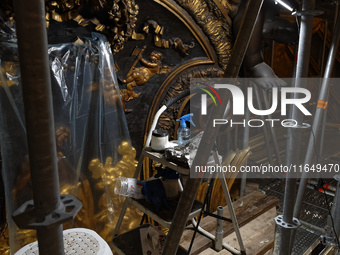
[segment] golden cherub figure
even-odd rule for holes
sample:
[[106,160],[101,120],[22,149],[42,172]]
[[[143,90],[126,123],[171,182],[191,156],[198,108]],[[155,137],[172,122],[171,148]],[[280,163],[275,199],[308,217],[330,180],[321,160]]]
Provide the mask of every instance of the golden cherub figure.
[[[135,159],[136,155],[136,151],[128,141],[123,141],[118,147],[118,152],[122,157],[120,161],[115,164],[112,157],[107,157],[103,164],[98,158],[94,158],[89,164],[88,168],[92,176],[92,179],[96,182],[95,187],[97,191],[101,191],[103,193],[99,200],[98,205],[101,211],[94,215],[92,221],[93,227],[105,240],[109,241],[112,239],[113,231],[118,220],[119,212],[121,209],[124,199],[114,193],[114,188],[116,183],[116,179],[123,176],[126,177],[131,177],[135,170],[138,162]],[[142,215],[138,210],[129,208],[125,216],[125,220],[122,227],[122,231],[131,229],[138,226]]]
[[123,82],[127,84],[127,92],[129,97],[125,100],[128,101],[134,98],[137,98],[140,94],[134,92],[133,87],[145,85],[153,76],[157,74],[170,72],[173,69],[162,65],[162,61],[163,55],[158,52],[154,51],[150,54],[149,61],[145,60],[142,56],[142,54],[137,55],[137,59],[141,62],[143,66],[142,67],[134,68],[134,64],[128,73],[126,78]]

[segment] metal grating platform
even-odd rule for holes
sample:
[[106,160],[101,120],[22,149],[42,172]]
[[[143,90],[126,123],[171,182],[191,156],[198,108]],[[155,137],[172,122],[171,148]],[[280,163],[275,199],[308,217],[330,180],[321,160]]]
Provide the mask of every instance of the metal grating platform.
[[[300,220],[307,222],[321,228],[325,226],[327,222],[328,212],[327,208],[324,194],[316,190],[306,189],[305,198],[302,207]],[[278,212],[283,212],[283,207],[285,184],[285,179],[252,179],[248,182],[258,183],[260,191],[264,192],[265,194],[279,198],[280,202],[278,208]],[[320,233],[302,226],[297,231],[294,245],[292,255],[301,255],[319,239]],[[331,185],[336,185],[335,181],[331,180],[326,180],[327,183]],[[332,196],[327,195],[327,200],[330,204],[333,200]]]

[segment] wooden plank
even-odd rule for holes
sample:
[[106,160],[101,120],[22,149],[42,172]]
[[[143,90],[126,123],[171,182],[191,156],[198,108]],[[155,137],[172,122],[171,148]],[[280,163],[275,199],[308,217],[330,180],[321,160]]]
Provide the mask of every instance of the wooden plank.
[[231,255],[233,254],[227,251],[228,250],[223,250],[219,252],[217,252],[214,250],[210,248],[198,254],[201,255]]
[[265,255],[273,255],[273,249],[271,249],[264,254]]
[[[247,255],[258,255],[271,254],[274,243],[275,226],[274,217],[276,217],[276,207],[271,209],[240,228],[241,235],[245,246]],[[224,242],[235,248],[239,249],[239,247],[235,233],[234,231],[233,233],[224,238]],[[211,248],[209,248],[204,251],[198,254],[201,255],[230,255],[233,254],[226,250],[224,250],[217,252]]]
[[[277,205],[279,201],[278,198],[267,196],[260,192],[256,191],[238,200],[233,203],[235,211],[239,226],[243,226],[260,215]],[[192,255],[198,254],[203,251],[212,246],[212,241],[204,236],[197,233],[191,252]],[[202,219],[200,226],[209,232],[213,234],[215,233],[216,223],[216,219],[208,216]],[[180,244],[184,249],[188,250],[193,234],[193,228],[191,227],[186,229],[183,233]],[[223,222],[224,237],[231,234],[234,231],[232,223],[228,222]],[[224,217],[230,218],[230,214],[226,206],[224,212]]]
[[[236,179],[230,191],[230,195],[232,198],[233,199],[239,199],[240,197],[240,189],[241,179]],[[260,184],[256,183],[247,182],[246,185],[245,194],[247,195],[255,191],[258,191],[259,189],[259,185]]]
[[[247,255],[257,255],[264,254],[272,248],[274,243],[275,223],[274,219],[276,216],[276,208],[274,207],[270,209],[270,210],[259,216],[247,224],[240,228],[241,235],[245,246]],[[224,242],[235,248],[239,249],[239,247],[236,236],[235,232],[224,238]]]
[[[201,255],[233,255],[232,253],[226,250],[225,249],[219,252],[217,252],[211,248],[208,248],[208,249],[198,254]],[[256,255],[273,255],[273,249],[271,249],[264,253],[260,253]]]

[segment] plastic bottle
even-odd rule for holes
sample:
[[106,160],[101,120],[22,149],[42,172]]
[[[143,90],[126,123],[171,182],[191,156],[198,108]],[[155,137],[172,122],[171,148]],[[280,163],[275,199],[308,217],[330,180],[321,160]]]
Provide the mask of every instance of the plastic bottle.
[[180,126],[177,131],[177,135],[178,145],[181,146],[185,145],[190,138],[190,130],[187,126],[185,121],[189,121],[193,126],[195,126],[191,118],[194,115],[191,113],[189,114],[187,114],[176,120],[176,121],[180,121]]
[[117,178],[116,183],[116,185],[114,191],[116,195],[127,197],[132,197],[136,199],[139,199],[144,198],[141,191],[143,186],[140,182],[137,181],[137,179],[133,178],[119,177],[121,178]]

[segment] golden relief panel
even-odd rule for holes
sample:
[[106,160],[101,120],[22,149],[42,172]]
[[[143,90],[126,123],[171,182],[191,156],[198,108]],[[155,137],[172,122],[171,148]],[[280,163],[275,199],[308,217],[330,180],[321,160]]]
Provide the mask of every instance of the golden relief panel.
[[[101,1],[93,0],[84,6],[84,0],[76,0],[72,1],[58,0],[52,1],[50,0],[46,2],[46,18],[48,26],[50,20],[54,20],[60,22],[71,20],[75,21],[80,25],[85,26],[92,24],[96,24],[96,30],[101,32],[107,36],[114,54],[120,52],[124,47],[128,39],[141,40],[145,40],[148,34],[152,31],[154,35],[154,45],[158,47],[167,48],[173,48],[185,55],[189,55],[188,51],[195,46],[194,42],[184,43],[182,39],[178,37],[171,37],[171,39],[163,39],[164,27],[159,25],[155,20],[147,20],[144,24],[142,33],[136,33],[135,29],[140,7],[132,0]],[[178,3],[192,16],[208,37],[214,47],[220,65],[224,70],[230,56],[231,44],[231,21],[222,14],[219,7],[212,1],[183,1],[179,0]],[[139,95],[133,92],[132,87],[138,85],[138,80],[143,80],[143,86],[153,75],[164,72],[170,72],[171,68],[163,67],[161,72],[153,72],[155,68],[151,68],[143,57],[140,61],[143,66],[139,68],[131,67],[130,72],[125,78],[127,89],[121,91],[121,96],[123,103],[137,97]],[[14,16],[10,1],[6,0],[0,4],[0,7],[4,8],[9,19]],[[176,13],[179,18],[184,19],[177,13],[176,6],[168,1],[159,1],[169,6],[169,10]],[[86,8],[92,11],[92,19],[85,19],[80,13]],[[95,12],[106,13],[106,17],[105,22],[101,22],[99,17]],[[204,49],[207,45],[201,45]],[[190,24],[190,20],[185,22]],[[202,40],[198,41],[202,44]],[[135,80],[130,82],[131,79]]]
[[[75,20],[79,25],[86,26],[91,23],[96,25],[96,30],[106,35],[111,45],[114,54],[121,51],[129,38],[137,40],[144,40],[151,26],[154,30],[154,44],[158,47],[168,48],[173,47],[186,55],[189,49],[195,47],[191,41],[189,44],[184,43],[181,38],[175,37],[168,40],[162,39],[164,28],[158,25],[156,21],[150,20],[146,22],[143,28],[143,33],[138,33],[135,31],[139,7],[134,0],[122,0],[108,1],[92,0],[87,3],[86,9],[91,11],[92,18],[84,18],[80,13],[85,7],[85,0],[48,0],[46,3],[46,13],[47,27],[51,19],[60,22],[71,20]],[[239,0],[177,0],[176,2],[188,12],[189,14],[202,29],[211,42],[218,57],[220,66],[225,69],[230,56],[233,41],[231,25],[233,16],[237,11]],[[0,7],[5,13],[8,20],[12,20],[14,16],[11,0],[5,0],[0,2]],[[167,0],[162,0],[161,2],[168,6]],[[104,12],[106,17],[100,17]]]
[[213,1],[209,0],[175,0],[179,5],[184,8],[202,29],[206,35],[209,39],[214,48],[216,54],[218,58],[218,62],[221,67],[225,70],[231,54],[233,38],[232,25],[232,18],[237,10],[239,2],[238,0],[234,1],[222,1],[223,7],[217,5],[216,2],[220,0]]
[[[169,75],[158,88],[158,93],[153,101],[147,123],[150,123],[151,116],[159,105],[163,104],[172,97],[189,88],[191,78],[206,77],[220,77],[225,69],[231,54],[232,42],[231,18],[222,13],[215,1],[209,0],[175,0],[178,4],[187,11],[192,18],[188,22],[194,21],[201,28],[213,47],[213,53],[201,38],[200,31],[191,31],[203,48],[207,52],[208,58],[204,60],[194,60],[177,68],[177,74],[173,69],[163,65],[163,56],[160,52],[154,51],[149,55],[149,61],[143,58],[144,49],[137,49],[134,53],[135,61],[124,78],[126,89],[120,90],[123,103],[133,99],[138,98],[139,94],[133,91],[134,87],[146,85],[151,78],[160,73],[168,73]],[[105,8],[109,17],[108,23],[102,22],[96,18],[86,19],[79,14],[83,7],[83,1],[46,1],[47,17],[47,26],[50,20],[62,21],[73,20],[83,26],[94,24],[97,30],[105,34],[110,42],[114,54],[122,51],[129,39],[144,40],[151,31],[154,35],[153,44],[158,47],[179,51],[183,56],[187,56],[195,45],[191,41],[186,42],[184,38],[168,36],[172,39],[164,39],[164,28],[155,21],[149,20],[144,24],[141,34],[135,31],[139,7],[133,0],[112,0],[112,5],[108,6],[109,1],[88,1],[94,12]],[[76,194],[83,201],[88,201],[78,215],[76,220],[80,226],[92,228],[96,226],[98,233],[108,241],[112,239],[112,231],[116,223],[116,219],[110,220],[113,215],[112,208],[122,203],[118,198],[111,200],[103,194],[98,202],[93,201],[93,192],[87,180],[83,180],[76,186]],[[135,151],[130,145],[123,144],[120,153],[124,158],[116,165],[112,165],[112,159],[107,158],[105,162],[101,162],[97,159],[93,159],[88,167],[96,181],[95,192],[102,191],[105,185],[114,183],[116,179],[122,175],[120,169],[125,169],[132,175],[136,166]],[[181,102],[178,102],[162,115],[159,123],[162,128],[169,130],[169,134],[174,134],[175,121],[181,113]],[[140,215],[135,210],[131,209],[126,216],[131,220],[126,222],[125,229],[130,229],[140,223],[136,221]],[[115,103],[118,95],[117,91],[104,93],[105,100],[109,103]],[[228,15],[232,15],[235,10],[237,3],[231,3],[221,0],[222,5],[227,7]],[[61,143],[67,139],[68,130],[59,130],[57,135]],[[7,14],[10,20],[13,13],[7,1],[1,1],[0,7],[7,5]],[[94,213],[94,203],[97,203],[102,212]],[[69,187],[65,186],[61,189],[66,193],[70,193]],[[214,54],[216,54],[218,63],[214,63]],[[161,2],[166,5],[168,1],[162,0]],[[172,3],[171,9],[176,8]],[[171,71],[177,75],[170,75]],[[160,98],[165,98],[160,103]],[[92,89],[96,89],[95,83]],[[109,88],[113,84],[107,84]]]
[[[88,1],[82,0],[45,0],[46,16],[46,24],[48,28],[51,20],[62,22],[73,20],[82,26],[87,26],[90,24],[94,24],[96,30],[106,35],[107,38],[111,45],[112,50],[114,54],[122,50],[125,44],[134,32],[139,11],[139,7],[134,0],[115,0],[111,1],[97,0],[92,0]],[[5,19],[8,21],[14,19],[13,5],[11,0],[2,0],[0,3],[0,7],[4,12],[6,16]],[[82,16],[82,13],[85,9],[90,18],[86,18]]]
[[[140,94],[138,94],[133,91],[133,87],[145,85],[149,80],[151,78],[157,74],[166,73],[171,72],[172,68],[162,65],[163,55],[159,52],[155,51],[151,52],[149,57],[149,61],[143,58],[143,54],[145,47],[140,50],[136,47],[132,54],[137,57],[129,70],[124,81],[123,81],[126,85],[127,89],[121,92],[128,95],[125,101],[130,101],[131,99],[139,97]],[[142,67],[135,67],[139,61],[142,65]]]

